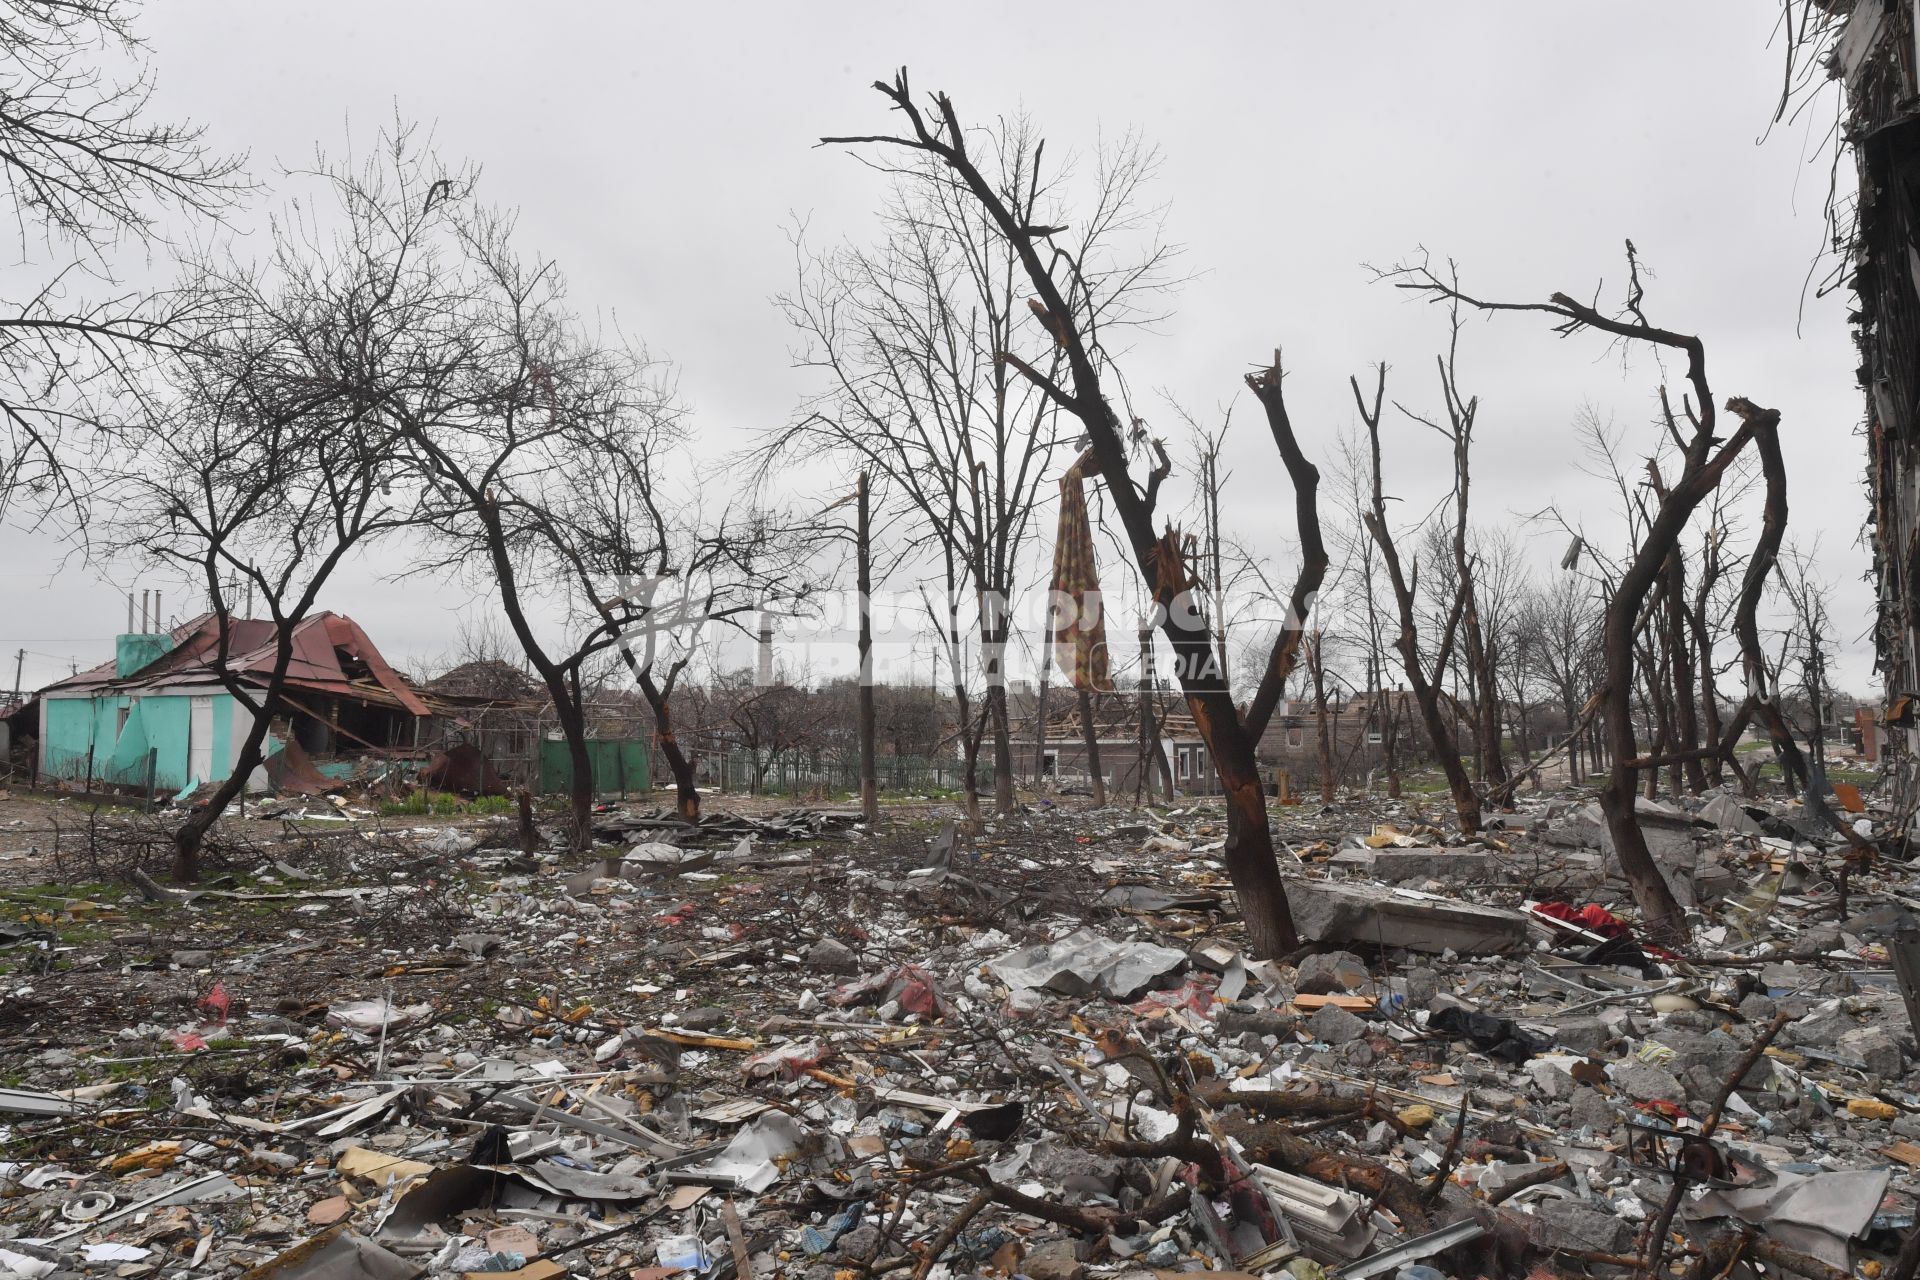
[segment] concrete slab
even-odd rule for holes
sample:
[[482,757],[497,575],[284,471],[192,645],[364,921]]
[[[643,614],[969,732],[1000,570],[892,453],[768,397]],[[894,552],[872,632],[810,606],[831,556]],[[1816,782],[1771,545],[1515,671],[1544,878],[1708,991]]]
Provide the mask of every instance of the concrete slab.
[[1350,883],[1290,880],[1286,887],[1299,935],[1306,941],[1398,947],[1434,955],[1449,950],[1461,955],[1493,953],[1527,946],[1529,922],[1524,914],[1506,909],[1457,901],[1416,891]]
[[1454,881],[1491,878],[1493,871],[1491,855],[1486,850],[1456,850],[1433,847],[1411,847],[1359,851],[1370,855],[1367,869],[1375,879],[1390,883],[1433,880]]

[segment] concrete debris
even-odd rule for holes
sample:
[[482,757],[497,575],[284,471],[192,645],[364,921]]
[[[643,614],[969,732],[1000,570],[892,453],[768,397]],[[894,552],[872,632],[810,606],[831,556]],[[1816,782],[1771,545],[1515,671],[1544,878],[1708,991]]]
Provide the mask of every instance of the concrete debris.
[[1052,942],[1015,950],[992,960],[988,966],[992,974],[1014,990],[1043,989],[1066,995],[1081,995],[1097,990],[1119,999],[1128,999],[1185,967],[1188,958],[1183,950],[1142,942],[1119,943],[1083,928]]
[[1633,1234],[1632,1225],[1610,1212],[1576,1201],[1558,1198],[1540,1200],[1534,1210],[1530,1238],[1536,1246],[1546,1249],[1573,1249],[1618,1256],[1628,1247]]
[[[1218,858],[1227,828],[1217,805],[1142,812],[1055,806],[967,828],[945,805],[899,811],[871,830],[837,808],[711,815],[692,825],[657,807],[605,806],[591,853],[524,849],[510,823],[387,832],[349,812],[323,834],[261,822],[253,851],[189,894],[143,895],[126,875],[9,863],[19,923],[0,950],[0,1054],[18,1078],[0,1093],[0,1274],[52,1280],[563,1280],[833,1280],[837,1273],[1138,1280],[1154,1274],[1436,1280],[1572,1266],[1623,1275],[1681,1181],[1674,1231],[1701,1255],[1732,1231],[1861,1276],[1892,1264],[1920,1196],[1920,1079],[1909,1051],[1918,877],[1890,857],[1841,865],[1850,842],[1793,827],[1788,805],[1718,794],[1642,810],[1663,866],[1695,905],[1681,950],[1642,936],[1585,795],[1526,801],[1478,838],[1449,840],[1409,802],[1346,801],[1289,817],[1286,889],[1305,948],[1288,956],[1254,956]],[[1868,797],[1869,838],[1888,829]]]
[[1368,985],[1373,981],[1366,965],[1358,956],[1346,951],[1311,954],[1300,962],[1294,984],[1297,993],[1320,994],[1352,991]]

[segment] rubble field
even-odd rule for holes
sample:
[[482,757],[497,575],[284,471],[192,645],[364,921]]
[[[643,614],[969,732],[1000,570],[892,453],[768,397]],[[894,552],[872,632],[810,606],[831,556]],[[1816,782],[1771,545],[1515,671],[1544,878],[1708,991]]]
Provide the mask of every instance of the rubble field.
[[[412,1280],[416,1277],[691,1277],[1144,1279],[1184,1272],[1343,1278],[1631,1274],[1907,1278],[1919,1261],[1920,1111],[1912,1014],[1920,998],[1920,886],[1905,861],[1862,856],[1901,824],[1866,800],[1849,843],[1785,807],[1722,795],[1643,809],[1650,845],[1695,926],[1678,953],[1641,939],[1593,804],[1571,793],[1529,801],[1472,841],[1441,834],[1410,799],[1279,810],[1289,897],[1305,947],[1289,957],[1250,956],[1219,858],[1226,834],[1218,807],[1141,810],[1042,804],[971,833],[936,805],[894,811],[871,832],[849,810],[739,807],[690,826],[640,802],[599,810],[592,854],[523,849],[511,819],[410,824],[318,800],[219,827],[199,886],[170,887],[163,820],[46,804],[0,817],[0,1277],[241,1277],[260,1280]],[[49,809],[66,835],[46,846]]]

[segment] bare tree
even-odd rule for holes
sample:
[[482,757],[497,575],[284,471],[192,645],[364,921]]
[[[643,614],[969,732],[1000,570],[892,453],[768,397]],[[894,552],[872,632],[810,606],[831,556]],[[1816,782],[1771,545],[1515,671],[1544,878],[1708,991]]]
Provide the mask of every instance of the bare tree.
[[967,636],[961,625],[958,603],[958,568],[953,556],[943,558],[946,592],[939,607],[922,588],[922,598],[936,636],[936,668],[939,654],[944,649],[951,678],[950,692],[954,708],[953,728],[943,741],[959,746],[963,802],[969,823],[977,825],[982,820],[977,773],[979,752],[989,724],[982,697],[973,682],[973,664],[966,659]]
[[1402,791],[1399,743],[1401,698],[1386,686],[1387,645],[1384,633],[1386,618],[1381,599],[1379,549],[1368,530],[1366,518],[1370,510],[1371,451],[1352,434],[1343,431],[1340,442],[1341,477],[1345,491],[1344,518],[1334,525],[1343,557],[1359,571],[1349,576],[1350,590],[1357,594],[1357,603],[1349,608],[1356,616],[1365,651],[1368,724],[1362,728],[1366,739],[1379,734],[1379,760],[1386,773],[1387,796],[1398,799]]
[[[1128,428],[1109,399],[1108,386],[1120,384],[1104,339],[1101,278],[1065,243],[1062,219],[1034,206],[1030,194],[1037,186],[1007,187],[984,173],[971,151],[979,135],[963,131],[951,99],[940,93],[930,99],[931,115],[913,98],[904,69],[891,81],[874,85],[906,120],[906,134],[829,138],[825,142],[881,144],[933,157],[986,215],[999,241],[1013,252],[1035,296],[1028,301],[1047,339],[1046,355],[1037,362],[1009,349],[994,353],[1043,391],[1048,402],[1080,421],[1092,443],[1109,500],[1154,599],[1188,703],[1223,781],[1229,816],[1225,863],[1240,898],[1252,946],[1259,955],[1281,955],[1299,945],[1276,862],[1254,747],[1298,656],[1300,607],[1270,656],[1265,675],[1244,716],[1235,706],[1177,532],[1155,533],[1158,481],[1140,487],[1128,472]],[[1312,596],[1327,565],[1316,513],[1317,472],[1300,451],[1282,395],[1282,373],[1277,355],[1273,364],[1246,379],[1267,412],[1270,429],[1294,484],[1304,564],[1292,599]],[[1063,383],[1049,370],[1063,359],[1067,376]]]
[[806,691],[780,678],[770,685],[761,685],[752,668],[743,668],[719,676],[709,684],[720,714],[722,741],[747,753],[750,764],[750,792],[758,795],[764,788],[767,775],[783,757],[816,741],[816,736],[828,708],[807,696]]
[[1105,771],[1102,761],[1098,701],[1101,693],[1084,686],[1077,686],[1076,691],[1078,718],[1081,730],[1083,755],[1087,766],[1092,800],[1095,807],[1104,807],[1108,802]]
[[122,237],[159,238],[161,216],[216,217],[241,191],[238,159],[211,152],[199,127],[154,119],[149,109],[154,78],[130,19],[132,5],[121,0],[0,0],[0,178],[25,256],[54,264],[23,301],[0,314],[0,512],[24,497],[36,509],[83,517],[84,486],[72,472],[74,437],[115,412],[116,399],[139,395],[155,373],[154,361],[175,356],[220,313],[224,298],[199,288],[129,289],[112,275],[110,252]]
[[1480,828],[1480,800],[1462,763],[1452,710],[1444,703],[1444,683],[1467,602],[1467,592],[1455,590],[1429,659],[1422,653],[1417,615],[1418,565],[1410,573],[1403,564],[1387,516],[1380,438],[1387,369],[1381,364],[1370,404],[1356,379],[1350,379],[1350,387],[1367,433],[1372,497],[1361,517],[1380,554],[1396,608],[1398,627],[1395,646],[1439,764],[1447,781],[1462,831],[1475,832]]
[[1806,802],[1809,812],[1825,816],[1837,826],[1841,825],[1826,801],[1833,791],[1825,769],[1825,723],[1833,692],[1827,673],[1832,637],[1829,587],[1814,568],[1812,555],[1790,547],[1783,555],[1778,572],[1780,594],[1788,608],[1787,643],[1796,656],[1801,691],[1808,708],[1804,732],[1806,740]]
[[1573,743],[1583,729],[1588,696],[1602,684],[1599,641],[1603,608],[1590,585],[1578,577],[1564,573],[1554,578],[1549,586],[1531,591],[1521,607],[1518,629],[1523,641],[1526,669],[1556,704],[1567,728],[1562,742],[1554,745],[1567,753],[1569,782],[1579,783],[1582,756]]
[[[217,642],[211,661],[224,686],[251,717],[228,778],[175,833],[176,878],[194,880],[204,836],[262,763],[271,722],[280,712],[295,634],[343,559],[381,534],[414,522],[418,508],[398,457],[401,432],[386,408],[401,386],[429,398],[462,396],[468,328],[449,304],[449,268],[438,252],[469,185],[469,174],[445,171],[401,128],[388,135],[366,165],[335,164],[308,175],[332,198],[275,224],[270,259],[258,265],[207,255],[196,263],[185,287],[197,311],[225,318],[172,367],[166,396],[139,399],[114,433],[101,487],[112,499],[111,541],[115,549],[187,571],[206,585]],[[263,689],[241,680],[231,667],[236,591],[265,608],[274,626],[275,656]]]
[[[1396,402],[1401,414],[1432,429],[1447,441],[1450,453],[1452,518],[1445,527],[1450,559],[1445,577],[1452,591],[1443,595],[1443,612],[1458,618],[1443,624],[1443,633],[1451,637],[1457,628],[1472,713],[1469,719],[1476,735],[1475,752],[1480,777],[1497,785],[1506,782],[1495,644],[1482,618],[1475,557],[1470,552],[1471,445],[1479,407],[1478,396],[1463,397],[1458,382],[1458,352],[1461,318],[1457,305],[1449,311],[1449,339],[1446,351],[1435,358],[1445,414],[1444,423],[1415,413]],[[1435,683],[1445,677],[1447,653],[1443,648]],[[1429,563],[1442,563],[1436,556]]]
[[1327,704],[1328,691],[1326,653],[1329,638],[1323,629],[1314,626],[1309,632],[1303,651],[1307,674],[1312,689],[1320,796],[1323,803],[1332,803],[1336,793],[1336,778],[1332,735],[1330,731]]
[[399,395],[389,405],[428,493],[426,516],[443,554],[416,562],[412,572],[482,565],[518,642],[546,691],[571,758],[571,839],[578,849],[589,843],[594,780],[586,737],[587,663],[616,650],[654,714],[661,744],[676,778],[682,813],[698,810],[692,771],[661,712],[669,697],[655,679],[661,638],[735,619],[762,606],[757,568],[775,541],[773,522],[752,510],[707,526],[692,501],[671,496],[663,472],[685,432],[661,370],[641,352],[597,340],[568,308],[565,281],[552,261],[520,258],[511,245],[512,220],[490,211],[462,221],[459,234],[475,275],[468,303],[474,322],[471,393],[463,402],[433,406]]
[[[1061,435],[1057,407],[998,358],[1030,314],[1021,296],[1019,259],[979,207],[932,156],[897,171],[881,245],[809,256],[802,246],[798,284],[779,303],[805,342],[798,359],[823,374],[828,387],[805,405],[796,423],[773,434],[764,454],[770,460],[827,449],[849,455],[882,480],[882,489],[915,524],[916,536],[956,568],[949,584],[972,598],[998,812],[1013,809],[1015,772],[1006,697],[1006,659],[1017,572],[1056,453],[1072,442]],[[1134,145],[1102,158],[1101,183],[1082,238],[1089,251],[1103,252],[1106,241],[1130,234],[1149,217],[1137,204],[1137,190],[1152,169],[1152,157]],[[1038,141],[1026,123],[1015,120],[976,141],[997,188],[1017,192],[1033,208],[1057,200]],[[1164,248],[1098,275],[1088,302],[1108,324],[1126,323],[1137,296],[1159,287]],[[1058,350],[1044,362],[1058,370]]]
[[[1686,605],[1687,632],[1694,649],[1700,711],[1699,722],[1705,742],[1717,742],[1723,734],[1716,654],[1717,641],[1726,631],[1735,593],[1725,590],[1740,566],[1740,558],[1729,553],[1731,524],[1727,489],[1741,487],[1736,476],[1730,480],[1715,490],[1705,528],[1701,532],[1698,557],[1699,566],[1694,576],[1691,600]],[[1713,753],[1704,759],[1705,782],[1717,786],[1723,781],[1723,768],[1743,774],[1737,759]]]

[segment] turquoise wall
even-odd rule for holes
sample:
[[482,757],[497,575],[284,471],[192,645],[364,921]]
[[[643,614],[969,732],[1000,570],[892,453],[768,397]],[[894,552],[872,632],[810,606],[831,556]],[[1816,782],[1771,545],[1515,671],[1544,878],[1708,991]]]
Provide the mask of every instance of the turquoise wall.
[[[156,788],[163,792],[176,792],[188,783],[188,753],[191,698],[183,695],[140,696],[139,705],[149,746],[157,749]],[[216,760],[215,776],[224,776]],[[143,775],[136,780],[144,783]]]
[[[119,785],[145,786],[148,752],[156,749],[154,782],[157,791],[178,792],[189,779],[192,695],[184,694],[150,694],[133,697],[117,694],[83,698],[49,698],[46,702],[45,733],[41,748],[41,769],[48,776],[77,780],[87,777],[89,750],[93,752],[93,777]],[[212,732],[211,780],[223,780],[231,766],[236,699],[220,691],[211,696]],[[119,724],[121,708],[128,711],[125,727]]]
[[[213,703],[213,773],[216,778],[224,778],[230,770],[236,745],[233,738],[232,728],[238,714],[239,702],[229,694],[216,694]],[[271,742],[266,753],[271,754]]]
[[116,639],[116,677],[124,679],[159,659],[172,649],[174,642],[171,636],[165,633],[135,633],[119,635]]
[[45,704],[44,729],[41,745],[41,769],[44,774],[64,778],[85,776],[88,755],[95,739],[95,699],[47,699]]
[[110,752],[96,750],[95,768],[97,776],[118,781],[130,780],[137,784],[145,784],[150,745],[145,729],[146,709],[137,701],[131,704],[127,720]]

